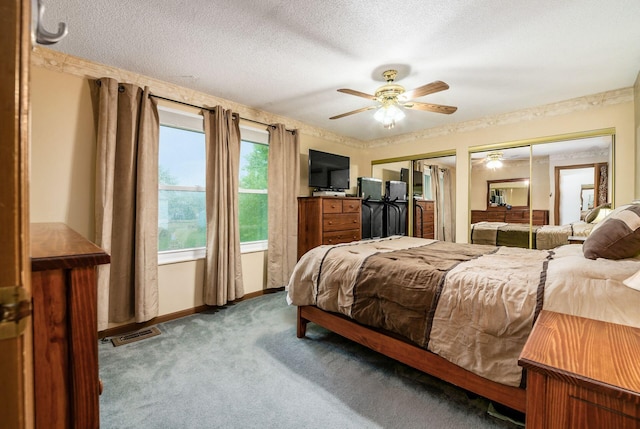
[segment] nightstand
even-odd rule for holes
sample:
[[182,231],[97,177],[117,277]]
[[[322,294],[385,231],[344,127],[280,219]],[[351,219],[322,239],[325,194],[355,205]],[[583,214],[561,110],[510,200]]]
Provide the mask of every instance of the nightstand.
[[601,429],[640,428],[640,329],[547,311],[542,311],[520,356],[519,364],[527,370],[527,391],[526,428],[552,429],[561,428]]
[[568,239],[568,243],[571,244],[583,244],[587,237],[583,236],[569,236]]

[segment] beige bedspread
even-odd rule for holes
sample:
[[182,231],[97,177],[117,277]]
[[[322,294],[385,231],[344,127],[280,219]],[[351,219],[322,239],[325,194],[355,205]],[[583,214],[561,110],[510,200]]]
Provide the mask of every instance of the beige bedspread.
[[[504,384],[515,386],[520,385],[522,373],[516,362],[531,329],[536,312],[543,304],[546,309],[640,327],[640,293],[623,285],[622,280],[640,269],[640,260],[611,261],[605,260],[588,261],[581,255],[580,246],[563,246],[554,251],[544,251],[515,248],[454,244],[409,237],[393,237],[332,246],[320,246],[303,256],[296,267],[288,286],[288,302],[295,305],[315,305],[322,309],[343,314],[368,325],[392,331],[462,367],[482,376]],[[415,255],[415,264],[410,263],[411,247]],[[399,294],[400,289],[408,291],[408,295]]]
[[[500,222],[479,222],[471,225],[471,242],[475,244],[494,245],[502,245],[529,248],[528,234],[522,232],[528,232],[529,224],[511,224]],[[570,224],[562,225],[552,225],[532,226],[534,248],[541,250],[553,249],[559,246],[567,244],[569,236],[578,236],[587,237],[595,224],[578,221]]]

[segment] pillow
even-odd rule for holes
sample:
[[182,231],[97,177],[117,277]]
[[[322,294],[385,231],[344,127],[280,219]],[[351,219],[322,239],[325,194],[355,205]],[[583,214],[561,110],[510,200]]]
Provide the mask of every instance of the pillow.
[[585,257],[591,259],[601,258],[612,259],[622,259],[632,257],[640,253],[640,205],[634,204],[618,207],[612,212],[601,222],[594,227],[592,231],[583,244],[583,252]]
[[606,203],[598,206],[588,211],[587,212],[584,217],[584,221],[588,223],[592,223],[597,217],[601,209],[605,208],[609,209],[611,208],[611,204],[610,203]]
[[633,289],[640,291],[640,270],[628,278],[624,280],[623,279],[623,284]]

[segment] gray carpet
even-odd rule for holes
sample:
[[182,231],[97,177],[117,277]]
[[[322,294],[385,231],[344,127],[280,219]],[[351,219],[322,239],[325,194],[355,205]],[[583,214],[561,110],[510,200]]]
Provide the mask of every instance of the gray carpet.
[[312,324],[308,327],[306,339],[297,339],[295,333],[296,308],[286,305],[284,291],[236,303],[219,310],[195,315],[158,325],[162,335],[117,347],[106,341],[99,344],[100,376],[105,386],[100,399],[100,415],[102,428],[375,428],[517,428],[512,424],[487,415],[488,402],[371,351]]

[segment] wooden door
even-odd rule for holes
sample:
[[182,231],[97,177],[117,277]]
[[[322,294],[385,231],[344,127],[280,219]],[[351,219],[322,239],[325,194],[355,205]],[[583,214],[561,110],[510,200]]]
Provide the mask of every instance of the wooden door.
[[[30,0],[1,0],[0,5],[0,94],[0,182],[2,186],[0,193],[0,296],[22,294],[28,303],[30,295],[30,287],[28,201],[28,136],[29,98],[28,87],[31,43],[30,38]],[[0,426],[19,429],[33,428],[33,370],[32,366],[33,348],[31,317],[27,316],[23,321],[27,324],[21,334],[7,334],[7,331],[17,330],[14,323],[0,324],[0,331],[5,338],[0,340]]]

